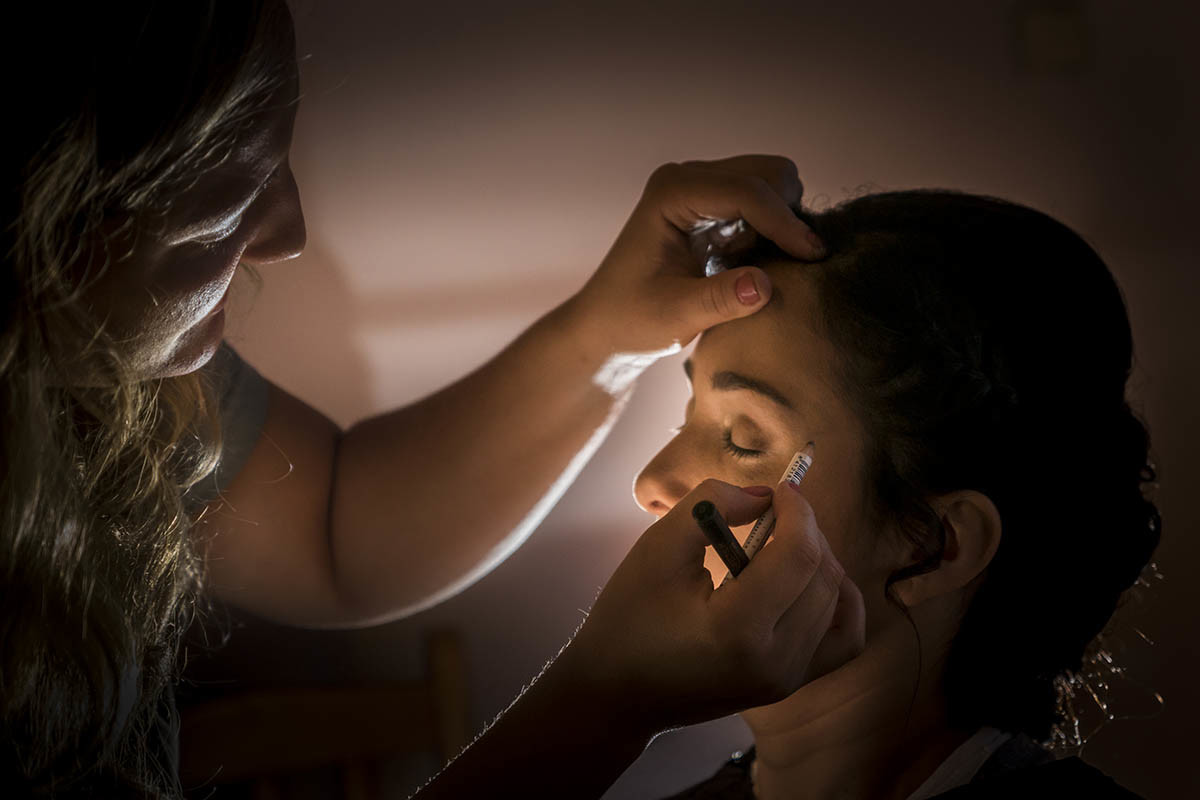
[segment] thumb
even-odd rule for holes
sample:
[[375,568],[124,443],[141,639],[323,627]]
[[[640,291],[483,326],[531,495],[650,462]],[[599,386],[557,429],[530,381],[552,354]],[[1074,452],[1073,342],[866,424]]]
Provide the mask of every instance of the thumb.
[[757,267],[742,267],[735,269],[727,270],[710,277],[689,280],[689,293],[684,302],[684,318],[693,336],[715,325],[754,313],[766,304],[771,294],[771,282],[766,273]]

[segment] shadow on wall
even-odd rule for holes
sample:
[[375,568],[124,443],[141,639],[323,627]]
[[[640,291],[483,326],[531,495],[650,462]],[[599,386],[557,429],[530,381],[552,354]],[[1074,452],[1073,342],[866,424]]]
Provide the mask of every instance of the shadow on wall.
[[251,364],[262,371],[264,365],[270,365],[266,377],[327,415],[344,428],[368,413],[372,403],[371,378],[353,320],[358,313],[358,304],[342,269],[311,235],[303,255],[294,260],[260,267],[264,285],[257,295],[250,279],[242,279],[231,294],[231,311],[224,338]]
[[[503,276],[470,284],[394,289],[366,294],[355,292],[329,250],[311,239],[303,255],[296,260],[262,267],[263,287],[257,294],[249,279],[240,279],[234,288],[225,338],[244,358],[272,381],[328,416],[345,429],[361,419],[416,399],[411,390],[422,396],[464,375],[472,364],[445,364],[445,352],[482,362],[538,316],[556,306],[577,287],[571,278],[544,279],[537,276]],[[435,353],[418,345],[435,330],[460,330],[472,335],[480,352],[458,352],[450,342]],[[397,335],[418,349],[409,354],[397,349]],[[389,343],[370,348],[370,338],[383,336]],[[397,380],[410,386],[395,398]],[[387,360],[385,375],[371,358]]]

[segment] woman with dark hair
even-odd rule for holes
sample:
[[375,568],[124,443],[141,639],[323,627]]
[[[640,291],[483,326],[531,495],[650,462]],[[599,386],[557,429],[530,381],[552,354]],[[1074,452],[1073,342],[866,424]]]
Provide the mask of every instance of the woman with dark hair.
[[[413,613],[465,588],[519,546],[603,439],[641,369],[714,324],[759,311],[771,296],[765,272],[751,267],[703,279],[689,257],[687,233],[698,220],[740,215],[799,259],[820,253],[809,228],[788,211],[802,191],[792,162],[762,155],[657,170],[616,243],[588,283],[476,372],[422,402],[359,423],[347,431],[261,377],[222,341],[225,296],[235,274],[299,255],[306,231],[288,155],[299,92],[292,22],[283,0],[21,4],[19,5],[5,18],[3,51],[12,113],[0,162],[4,175],[0,327],[0,786],[5,796],[178,797],[173,686],[180,638],[198,601],[212,596],[274,621],[320,627],[363,625]],[[666,561],[637,565],[639,579],[608,594],[643,610],[642,639],[597,624],[459,764],[467,795],[505,791],[503,769],[468,769],[472,763],[519,764],[509,753],[553,757],[566,787],[601,784],[661,728],[782,697],[800,685],[791,666],[822,633],[779,617],[794,601],[826,590],[789,582],[774,609],[742,596],[719,619],[704,605],[671,603],[690,592]],[[655,526],[653,541],[699,560],[704,548],[687,518]],[[765,498],[726,487],[725,510],[761,511]],[[742,691],[717,698],[749,651],[757,654]],[[572,745],[600,728],[620,745],[610,752]],[[761,559],[763,575],[786,564],[787,544]],[[533,746],[528,731],[542,725],[559,733]],[[796,634],[776,640],[767,635],[777,623]],[[743,619],[755,621],[762,635],[747,635]]]
[[[635,481],[637,503],[661,517],[700,480],[713,477],[738,484],[771,481],[809,439],[817,454],[799,493],[862,598],[861,606],[848,602],[833,627],[866,642],[861,655],[806,685],[781,702],[743,711],[756,747],[680,798],[865,798],[1134,796],[1076,757],[1056,760],[1045,747],[1056,721],[1056,683],[1079,671],[1086,651],[1148,563],[1160,539],[1160,516],[1142,488],[1153,479],[1146,430],[1126,401],[1132,358],[1131,332],[1120,291],[1104,263],[1078,235],[1044,214],[1002,200],[944,191],[909,191],[864,196],[817,214],[801,214],[830,247],[827,259],[805,265],[766,245],[745,258],[766,267],[775,288],[766,310],[706,331],[686,365],[693,390],[684,425]],[[708,566],[718,584],[727,570],[711,555]]]

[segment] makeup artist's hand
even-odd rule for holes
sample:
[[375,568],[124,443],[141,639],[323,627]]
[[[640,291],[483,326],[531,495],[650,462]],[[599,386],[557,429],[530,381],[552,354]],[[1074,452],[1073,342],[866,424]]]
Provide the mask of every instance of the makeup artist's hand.
[[653,172],[641,198],[605,259],[585,286],[568,304],[574,307],[588,337],[609,354],[636,353],[669,353],[711,326],[755,312],[768,301],[772,289],[765,273],[756,267],[738,267],[707,278],[689,246],[691,226],[703,220],[744,218],[757,232],[800,260],[811,260],[822,257],[820,242],[788,206],[799,204],[803,189],[793,162],[780,156],[745,155],[716,161],[696,161],[664,165]]
[[711,479],[700,485],[640,538],[605,587],[582,628],[551,669],[574,670],[573,677],[593,695],[625,707],[647,727],[657,729],[707,720],[778,700],[861,653],[865,641],[863,599],[832,552],[804,497],[786,483],[774,488],[774,502],[777,520],[773,538],[735,580],[716,590],[703,562],[707,541],[691,516],[691,509],[700,499],[713,502],[732,526],[752,522],[772,501],[768,488],[754,493]]

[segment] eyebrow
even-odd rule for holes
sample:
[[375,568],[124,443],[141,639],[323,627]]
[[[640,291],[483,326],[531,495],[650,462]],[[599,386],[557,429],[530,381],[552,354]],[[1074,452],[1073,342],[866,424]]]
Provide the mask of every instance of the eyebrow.
[[[713,375],[712,382],[712,389],[720,391],[744,390],[754,392],[771,400],[784,408],[792,411],[796,410],[795,404],[781,391],[775,387],[763,381],[730,371],[721,371]],[[683,362],[683,368],[689,380],[693,380],[694,366],[690,358]]]
[[248,198],[244,196],[235,203],[231,204],[219,213],[211,215],[199,222],[192,223],[183,228],[172,237],[172,243],[177,243],[222,230],[229,221],[244,214],[263,192],[282,164],[282,159],[263,181],[257,184]]

